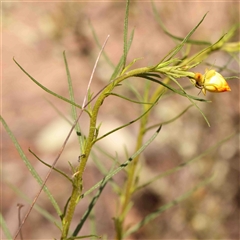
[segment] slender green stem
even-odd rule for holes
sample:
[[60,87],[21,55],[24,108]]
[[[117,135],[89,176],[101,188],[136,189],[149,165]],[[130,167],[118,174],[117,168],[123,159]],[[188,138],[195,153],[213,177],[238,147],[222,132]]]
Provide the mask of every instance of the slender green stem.
[[[132,164],[128,166],[128,178],[125,184],[125,186],[123,192],[122,191],[123,200],[120,206],[120,210],[119,217],[115,219],[116,237],[117,240],[121,240],[123,238],[124,230],[124,223],[131,199],[133,193],[135,189],[136,176],[136,172],[140,156],[139,154],[137,157],[133,159]],[[140,122],[140,126],[136,145],[136,151],[141,148],[141,147],[143,143],[143,138],[147,128],[147,125],[150,112],[148,112],[141,118]],[[153,94],[149,102],[154,103],[165,90],[165,89],[161,84],[156,90]],[[145,112],[150,106],[145,104],[144,108]],[[166,83],[170,80],[169,79],[165,79],[165,83]]]
[[126,79],[140,74],[147,73],[155,71],[154,67],[145,67],[143,68],[135,69],[128,72],[118,77],[107,86],[102,92],[97,99],[93,108],[91,117],[89,131],[84,148],[84,150],[82,154],[80,163],[76,170],[75,174],[73,176],[73,188],[66,214],[62,219],[63,227],[62,235],[61,239],[66,239],[68,234],[69,229],[75,209],[80,199],[82,192],[82,179],[83,175],[92,147],[97,136],[96,126],[98,113],[101,106],[106,98],[118,84]]
[[[68,207],[65,215],[62,220],[63,225],[62,238],[60,239],[66,239],[68,234],[69,229],[75,209],[80,199],[82,192],[82,179],[85,168],[93,145],[97,137],[97,128],[96,126],[97,122],[97,118],[99,110],[105,99],[119,83],[120,83],[126,79],[146,73],[159,72],[163,74],[174,75],[174,76],[178,75],[178,77],[185,76],[191,77],[195,74],[191,72],[182,71],[173,67],[163,67],[155,66],[153,67],[146,67],[142,68],[134,69],[125,73],[118,77],[105,87],[102,92],[97,99],[93,108],[91,116],[90,123],[89,131],[82,154],[80,163],[75,172],[73,176],[73,188]],[[129,179],[127,183],[126,188],[125,202],[122,206],[122,212],[126,212],[126,209],[130,200],[132,188],[134,181],[134,177],[138,160],[138,156],[133,162],[132,166],[129,173]],[[136,151],[141,147],[148,117],[148,114],[141,119],[141,125],[139,134],[137,142]],[[164,89],[163,86],[160,86],[161,89]],[[124,215],[122,215],[122,219],[124,219]]]
[[[124,225],[123,227],[124,222],[127,212],[131,197],[134,190],[135,174],[137,168],[137,164],[139,160],[140,155],[137,156],[137,157],[132,160],[132,164],[128,166],[128,178],[124,188],[123,194],[124,200],[120,208],[120,214],[118,218],[117,218],[115,222],[116,226],[116,239],[118,240],[122,239],[124,231],[123,232]],[[141,120],[140,130],[138,136],[137,140],[136,151],[142,146],[144,133],[143,135],[145,126],[144,122],[146,122],[147,118],[145,115]]]

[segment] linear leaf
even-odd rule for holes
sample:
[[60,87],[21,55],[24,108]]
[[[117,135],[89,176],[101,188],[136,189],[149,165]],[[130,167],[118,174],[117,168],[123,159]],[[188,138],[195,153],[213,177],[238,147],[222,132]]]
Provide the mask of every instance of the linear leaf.
[[[36,179],[40,186],[42,186],[43,182],[43,181],[30,162],[24,153],[22,149],[17,140],[13,134],[5,121],[0,114],[0,120],[11,139],[14,145],[20,156],[29,170],[33,177]],[[62,213],[56,201],[46,186],[44,186],[43,189],[46,194],[50,200],[55,209],[59,216],[62,214]]]
[[207,118],[203,112],[198,106],[192,99],[185,91],[178,81],[172,77],[170,75],[169,78],[177,84],[184,93],[185,95],[189,100],[198,110],[201,114],[209,127],[210,127],[210,124]]
[[[89,21],[89,25],[93,35],[94,39],[96,43],[100,50],[101,48],[102,50],[102,46],[99,41],[98,37],[94,28],[91,23],[91,21]],[[104,57],[106,62],[114,69],[115,69],[115,67],[111,60],[110,60],[108,56],[103,49],[102,55],[103,53],[103,57]]]
[[202,158],[207,155],[211,152],[217,148],[225,142],[232,138],[233,136],[237,134],[238,133],[233,133],[215,144],[207,149],[199,155],[193,158],[178,165],[178,166],[168,170],[154,177],[149,181],[137,187],[135,190],[136,191],[145,187],[152,183],[158,179],[165,177],[176,172],[180,170],[184,167]]
[[219,43],[221,46],[221,41],[223,40],[226,35],[225,33],[224,35],[213,44],[210,46],[205,48],[191,57],[186,59],[185,61],[181,61],[183,62],[178,66],[183,66],[188,65],[192,62],[195,61],[193,62],[198,62],[203,61],[203,59],[207,57],[209,53],[213,52],[219,48]]
[[76,236],[67,238],[66,240],[72,240],[79,239],[83,239],[88,238],[86,239],[92,238],[90,239],[96,238],[100,239],[103,237],[92,234],[89,234],[91,235]]
[[[63,53],[64,60],[67,76],[68,81],[68,85],[69,93],[71,101],[75,103],[74,92],[72,84],[71,76],[70,73],[67,61],[65,51]],[[74,120],[74,123],[77,120],[78,116],[76,108],[74,105],[71,105],[71,110],[72,116]],[[82,134],[78,134],[78,139],[81,151],[82,152],[83,152],[84,144],[84,138]],[[81,129],[78,121],[75,126],[76,132],[81,133]]]
[[116,96],[123,99],[134,103],[141,104],[152,105],[152,103],[148,102],[144,102],[133,100],[124,96],[114,93],[113,94],[112,92],[107,95],[111,95]]
[[88,218],[88,217],[96,203],[100,196],[103,190],[107,183],[108,182],[103,180],[105,179],[103,179],[101,184],[100,185],[99,189],[97,193],[93,198],[84,214],[83,215],[80,221],[80,222],[75,229],[72,235],[72,237],[77,236],[77,235],[81,229],[85,222]]
[[160,214],[176,205],[177,204],[184,200],[188,197],[194,192],[201,187],[205,186],[206,185],[211,181],[213,177],[210,177],[202,181],[189,191],[188,191],[177,198],[161,207],[152,213],[143,218],[143,220],[131,227],[124,235],[125,238],[131,234],[137,231],[143,226],[147,224],[151,221],[158,217]]
[[145,131],[147,131],[153,128],[155,128],[161,125],[165,125],[173,122],[179,118],[186,112],[189,111],[187,110],[193,106],[193,104],[190,105],[179,114],[175,117],[167,121],[152,125],[153,126],[147,127]]
[[[165,33],[172,38],[179,41],[183,41],[184,39],[184,38],[176,36],[172,34],[167,30],[160,17],[158,13],[155,5],[153,1],[152,3],[152,6],[154,14],[155,17],[157,21]],[[197,40],[193,40],[189,39],[185,42],[188,43],[199,45],[211,45],[211,43],[209,42]]]
[[[111,80],[115,79],[118,75],[120,71],[120,69],[121,69],[123,65],[123,61],[124,59],[123,54],[119,61],[110,79]],[[128,52],[130,48],[133,40],[134,34],[134,29],[131,33],[128,43]]]
[[61,118],[62,118],[67,122],[68,122],[71,127],[73,124],[59,109],[50,101],[47,99],[46,100],[50,105],[58,114]]
[[131,121],[130,122],[119,127],[114,129],[107,133],[96,139],[95,142],[96,142],[105,137],[117,131],[130,125],[134,123],[140,119],[150,111],[155,105],[161,96],[160,94],[157,99],[156,99],[154,103],[152,103],[152,106],[151,106],[142,114],[137,118]]
[[126,65],[127,56],[128,52],[128,22],[129,12],[129,8],[130,0],[127,0],[126,5],[125,13],[124,26],[124,38],[123,55],[123,67],[123,71]]
[[161,125],[157,130],[145,144],[137,151],[126,161],[122,164],[116,169],[110,172],[104,179],[100,181],[96,184],[90,189],[83,194],[82,195],[81,197],[83,198],[84,197],[90,193],[97,188],[106,181],[108,181],[110,179],[119,172],[131,163],[131,161],[144,151],[149,145],[157,136],[161,129]]
[[83,108],[79,105],[73,102],[68,99],[67,99],[62,96],[55,93],[47,88],[41,84],[36,80],[22,68],[20,64],[13,58],[14,61],[23,72],[36,84],[45,91],[50,94],[64,101],[81,109]]
[[[54,167],[53,168],[53,170],[57,172],[63,176],[72,183],[73,183],[73,181],[70,177],[66,176],[68,175],[66,174],[62,171]],[[30,149],[29,148],[29,152],[35,156],[39,161],[45,165],[50,168],[52,167],[50,164],[48,164],[42,160]]]
[[163,62],[166,58],[167,60],[167,61],[171,59],[181,50],[184,45],[188,40],[191,36],[196,30],[203,21],[205,18],[207,14],[207,12],[200,21],[187,35],[180,44],[179,44],[168,53],[159,63],[159,64]]
[[[5,234],[6,239],[7,239],[11,240],[12,238],[10,231],[7,225],[5,220],[4,219],[2,214],[0,212],[0,225],[2,229],[4,234]],[[1,237],[3,237],[2,235]]]
[[166,84],[162,81],[157,80],[156,78],[150,77],[149,78],[148,74],[140,74],[136,76],[139,77],[144,78],[157,83],[162,85],[173,92],[183,96],[186,97],[190,98],[197,101],[205,102],[209,102],[208,100],[201,98],[200,98],[187,94],[181,90],[176,89],[167,84]]

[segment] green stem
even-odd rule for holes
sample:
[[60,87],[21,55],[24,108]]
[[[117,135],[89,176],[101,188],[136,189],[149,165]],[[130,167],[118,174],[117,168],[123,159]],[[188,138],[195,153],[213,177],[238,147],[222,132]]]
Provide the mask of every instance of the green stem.
[[[82,179],[83,175],[92,147],[97,136],[97,127],[96,127],[98,112],[105,99],[112,91],[117,85],[126,79],[139,75],[146,73],[159,72],[165,74],[177,76],[175,75],[179,73],[178,77],[185,76],[192,77],[194,73],[177,70],[172,67],[161,67],[163,68],[155,67],[144,67],[129,71],[118,77],[105,87],[97,99],[93,108],[90,121],[89,133],[83,150],[81,160],[79,165],[76,169],[76,171],[73,176],[73,188],[66,214],[62,219],[63,227],[62,235],[61,239],[66,239],[68,234],[69,229],[75,209],[80,199],[82,192]],[[131,172],[127,189],[126,194],[126,202],[123,206],[123,209],[126,209],[128,203],[131,195],[131,186],[133,185],[134,175],[138,159],[137,157],[133,162]],[[142,144],[142,139],[144,134],[144,130],[146,125],[148,114],[142,119],[141,129],[136,149],[137,151]]]
[[153,71],[153,68],[149,67],[145,67],[143,68],[135,69],[128,72],[118,77],[107,86],[102,92],[97,99],[93,108],[91,117],[88,137],[86,141],[79,166],[76,169],[73,179],[73,188],[68,207],[65,215],[62,220],[63,227],[61,239],[66,239],[68,234],[69,229],[73,216],[76,207],[80,199],[82,192],[82,179],[83,175],[87,162],[89,156],[94,142],[96,138],[96,128],[97,118],[99,110],[105,99],[119,83],[123,81],[128,78],[141,74]]
[[[125,220],[128,209],[129,204],[131,200],[132,195],[135,190],[136,174],[136,172],[140,156],[141,155],[137,155],[139,156],[132,160],[132,164],[128,166],[128,178],[125,184],[125,185],[123,192],[122,191],[123,201],[120,207],[120,211],[119,216],[115,221],[116,233],[116,238],[117,240],[121,240],[123,238],[124,228],[124,220]],[[143,143],[143,138],[146,131],[149,116],[150,112],[149,112],[145,115],[144,115],[140,122],[139,134],[138,135],[136,147],[136,151],[141,148],[141,147]],[[156,90],[153,94],[149,102],[150,102],[154,103],[159,96],[160,95],[165,91],[165,89],[161,84]],[[166,84],[169,80],[167,77],[164,81]],[[146,111],[150,106],[144,106]]]

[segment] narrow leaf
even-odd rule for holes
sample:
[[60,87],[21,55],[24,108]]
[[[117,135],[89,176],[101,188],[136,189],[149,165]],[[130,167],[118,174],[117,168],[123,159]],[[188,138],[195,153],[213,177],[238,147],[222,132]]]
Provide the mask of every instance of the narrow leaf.
[[[95,154],[93,150],[92,149],[91,156],[98,169],[103,175],[107,175],[108,171],[103,162],[99,160],[99,159]],[[114,190],[118,189],[118,185],[112,180],[114,179],[110,179],[109,181],[111,185]],[[114,162],[118,162],[117,160]]]
[[[57,172],[63,176],[72,183],[73,183],[73,180],[69,177],[62,171],[54,167],[53,168],[53,170]],[[50,168],[52,167],[50,164],[48,164],[42,160],[30,149],[29,148],[29,152],[35,156],[39,161],[45,165]]]
[[152,106],[151,106],[142,114],[137,118],[131,121],[130,122],[119,127],[114,129],[100,137],[95,140],[95,142],[100,141],[98,140],[102,139],[107,136],[117,131],[130,125],[134,123],[140,119],[150,111],[155,105],[161,96],[160,94],[157,99],[156,99],[154,103],[152,103]]
[[93,235],[95,234],[90,234],[90,235],[76,236],[67,238],[66,240],[72,240],[79,239],[83,239],[88,238],[86,239],[92,238],[96,238],[101,239],[101,236]]
[[[2,214],[0,212],[0,225],[2,229],[4,234],[5,234],[6,239],[10,239],[8,240],[12,239],[12,237],[9,229],[7,225],[5,220],[4,219]],[[1,233],[1,237],[3,237],[2,235]]]
[[90,189],[84,193],[81,197],[83,198],[84,197],[90,193],[97,188],[106,181],[106,182],[123,169],[129,165],[134,158],[135,158],[145,150],[149,145],[157,136],[161,129],[161,125],[157,130],[145,144],[137,151],[126,161],[122,164],[116,169],[111,172],[103,179],[96,184]]
[[125,13],[124,26],[124,38],[123,55],[123,71],[125,67],[126,66],[126,62],[128,50],[128,22],[129,12],[129,8],[130,0],[127,0],[126,5]]
[[208,100],[201,98],[200,98],[187,94],[181,90],[176,89],[167,84],[166,84],[162,81],[160,81],[155,78],[149,77],[148,74],[140,74],[135,76],[138,77],[144,78],[157,83],[162,85],[173,92],[183,96],[186,97],[190,98],[197,101],[205,102],[209,102]]
[[62,118],[71,125],[70,126],[74,125],[73,124],[59,109],[50,101],[47,99],[46,100],[51,106],[58,114],[58,115]]
[[207,118],[203,112],[198,106],[192,99],[185,91],[182,86],[181,86],[177,80],[170,76],[168,77],[177,84],[184,93],[185,95],[189,100],[198,110],[201,114],[209,127],[210,127],[210,124]]
[[[38,182],[41,187],[43,183],[43,181],[34,168],[24,153],[22,149],[17,140],[11,131],[7,124],[4,120],[0,114],[0,120],[15,146],[15,147],[19,154],[22,159],[32,175],[37,181]],[[43,189],[44,191],[47,195],[55,209],[59,216],[60,215],[62,214],[60,209],[56,201],[46,186],[44,186]]]
[[36,80],[22,68],[20,64],[13,58],[14,61],[23,72],[36,84],[45,91],[54,96],[64,101],[81,109],[83,108],[79,105],[73,102],[68,99],[64,98],[64,97],[53,92],[47,88],[45,87]]
[[207,12],[200,21],[187,35],[180,44],[179,44],[174,48],[161,60],[159,64],[163,62],[166,58],[167,60],[167,61],[174,57],[182,48],[184,45],[195,31],[203,21],[205,18],[207,14]]
[[219,42],[221,45],[221,42],[226,35],[226,34],[224,35],[213,44],[210,46],[206,48],[205,48],[191,57],[186,59],[187,60],[183,61],[182,62],[179,66],[179,67],[182,66],[188,65],[192,62],[198,62],[202,61],[207,57],[209,53],[214,52],[218,47],[219,49]]
[[131,102],[135,103],[140,104],[152,105],[153,103],[148,102],[144,102],[133,100],[124,96],[114,93],[110,92],[112,93],[107,94],[110,95],[117,96],[118,97],[128,101]]
[[197,185],[189,191],[185,193],[179,197],[161,207],[152,213],[143,218],[143,220],[131,227],[124,235],[125,238],[131,234],[137,231],[143,226],[147,224],[151,221],[158,217],[160,214],[176,205],[190,196],[197,190],[202,187],[206,185],[211,181],[213,177],[210,177],[202,181]]
[[166,125],[173,122],[179,118],[186,112],[189,111],[187,110],[193,106],[193,104],[192,104],[185,109],[179,114],[175,117],[167,121],[156,124],[153,125],[147,128],[146,127],[146,131],[150,130],[157,127],[161,125]]
[[[122,69],[124,59],[123,54],[122,56],[119,61],[119,62],[116,67],[110,79],[111,80],[115,79],[118,75],[120,71],[121,67]],[[130,38],[128,44],[128,52],[130,48],[133,40],[134,34],[134,29],[131,33]]]
[[87,209],[83,215],[82,219],[81,219],[79,224],[77,226],[72,235],[72,237],[77,236],[77,235],[82,228],[82,227],[87,219],[88,219],[88,217],[96,203],[102,192],[107,183],[107,181],[103,181],[106,179],[103,179],[98,191],[96,195],[94,196]]
[[[69,93],[71,101],[75,103],[74,92],[72,84],[71,76],[70,73],[67,61],[65,51],[63,53],[64,60],[67,76],[68,81],[68,85]],[[72,116],[75,122],[77,120],[78,116],[76,108],[74,105],[71,105],[71,110]],[[83,152],[84,144],[84,137],[83,137],[82,134],[78,135],[78,139],[81,151],[82,152]],[[80,132],[81,133],[81,129],[78,121],[75,126],[75,128],[76,132]]]
[[[155,5],[153,1],[152,2],[152,7],[154,14],[155,18],[165,33],[172,38],[179,41],[183,41],[184,39],[185,38],[178,37],[172,34],[167,30],[160,17],[158,13]],[[194,40],[189,39],[185,42],[188,43],[199,45],[211,45],[211,43],[210,42]]]
[[[102,47],[102,46],[99,41],[98,37],[95,30],[90,21],[89,20],[89,25],[93,35],[94,39],[96,43],[100,50]],[[108,56],[105,52],[104,50],[103,53],[102,52],[104,59],[105,57],[105,61],[114,69],[115,69],[115,67],[111,60],[110,60]]]
[[203,152],[199,155],[193,158],[178,165],[178,166],[168,170],[154,177],[149,181],[136,188],[135,191],[139,191],[138,190],[143,188],[154,182],[158,179],[165,177],[178,171],[190,164],[202,158],[210,153],[214,150],[218,148],[220,146],[225,142],[232,138],[233,136],[237,134],[238,133],[234,133],[230,135],[218,142],[214,145],[210,147]]

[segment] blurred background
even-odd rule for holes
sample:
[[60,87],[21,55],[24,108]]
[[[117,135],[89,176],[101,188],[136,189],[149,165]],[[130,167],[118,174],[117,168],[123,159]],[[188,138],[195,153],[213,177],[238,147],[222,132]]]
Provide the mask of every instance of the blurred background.
[[[13,58],[32,76],[43,85],[53,91],[68,98],[67,78],[62,54],[65,50],[74,87],[76,102],[81,106],[94,63],[100,50],[95,40],[90,26],[94,28],[101,45],[109,34],[110,36],[105,51],[113,63],[117,64],[122,54],[123,42],[123,27],[125,7],[125,2],[18,2],[2,2],[2,115],[29,159],[43,179],[49,169],[28,152],[29,148],[50,165],[57,155],[71,127],[59,114],[55,108],[72,121],[70,115],[70,105],[46,93],[29,79],[13,61]],[[150,224],[142,228],[140,232],[127,239],[239,239],[239,137],[235,135],[215,151],[184,168],[180,171],[157,181],[134,196],[135,203],[126,222],[131,225],[141,220],[144,216],[189,190],[206,177],[214,175],[214,180],[207,186],[197,191],[189,198],[162,214]],[[199,104],[211,124],[209,128],[200,113],[193,107],[177,121],[163,127],[155,142],[145,151],[142,159],[141,182],[146,182],[149,178],[174,167],[201,154],[204,150],[233,133],[239,131],[239,79],[233,79],[228,82],[232,91],[220,94],[207,93],[206,98],[213,102]],[[164,24],[171,33],[183,38],[200,20],[207,11],[207,17],[194,34],[192,39],[215,42],[235,24],[239,22],[239,2],[206,2],[190,2],[177,1],[173,2],[156,2],[156,7]],[[40,188],[25,166],[6,132],[2,128],[2,213],[13,235],[18,227],[17,212],[17,203],[23,203],[22,216],[30,205],[17,193],[16,188],[32,200]],[[135,29],[134,39],[128,57],[129,64],[134,58],[144,57],[136,63],[135,67],[154,65],[177,44],[166,36],[154,18],[151,3],[138,1],[130,4],[129,31]],[[100,111],[99,122],[103,122],[100,131],[101,135],[136,118],[140,113],[139,106],[114,97],[108,97]],[[109,240],[114,237],[114,227],[112,218],[116,215],[117,196],[108,185],[105,189],[94,210],[98,235],[106,234]],[[102,140],[100,146],[113,156],[117,152],[121,163],[126,160],[124,147],[128,149],[130,156],[133,152],[138,128],[138,122]],[[59,237],[59,230],[34,209],[23,228],[24,239],[51,239]],[[151,119],[152,124],[169,120],[184,110],[191,102],[177,95],[170,95],[160,100]],[[62,209],[71,192],[71,186],[64,178],[53,172],[47,184],[54,195]],[[80,154],[76,134],[73,134],[57,166],[71,176],[71,172],[68,161],[76,166]],[[113,69],[102,57],[96,70],[91,89],[96,94],[110,79]],[[88,189],[103,177],[91,159],[85,173],[84,190]],[[207,61],[211,65],[223,66],[231,58],[226,52],[213,53]],[[42,192],[38,204],[57,217],[52,205]],[[87,196],[78,207],[74,224],[80,219],[89,202]],[[227,66],[235,73],[225,72],[226,77],[234,75],[240,70],[236,60]],[[84,133],[87,134],[88,124],[88,116],[83,116],[80,121]],[[99,155],[99,159],[110,168],[112,163],[103,155]],[[125,176],[123,172],[114,178],[121,186]],[[80,234],[85,235],[90,233],[88,221]],[[133,84],[140,89],[145,85],[138,80],[132,80]],[[128,87],[124,86],[120,89],[121,94],[130,94]],[[203,65],[196,70],[203,73],[207,66]],[[199,89],[191,89],[190,93],[197,96]],[[181,79],[181,84],[190,83],[185,79]],[[231,41],[240,41],[238,35]],[[194,47],[193,51],[201,50],[201,47]]]

